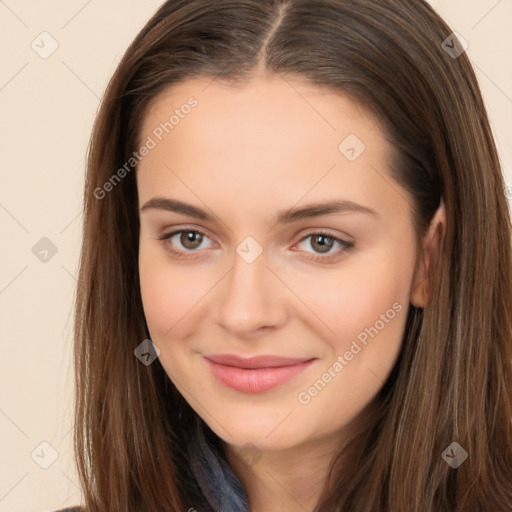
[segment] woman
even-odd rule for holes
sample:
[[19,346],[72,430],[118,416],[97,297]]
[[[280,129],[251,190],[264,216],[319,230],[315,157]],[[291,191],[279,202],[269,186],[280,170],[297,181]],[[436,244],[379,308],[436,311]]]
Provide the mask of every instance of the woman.
[[86,188],[84,234],[76,312],[75,360],[77,389],[75,447],[86,511],[358,511],[427,512],[512,510],[512,270],[510,222],[499,161],[478,84],[461,42],[425,1],[371,0],[176,0],[166,2],[133,41],[111,80],[96,121],[90,147]]

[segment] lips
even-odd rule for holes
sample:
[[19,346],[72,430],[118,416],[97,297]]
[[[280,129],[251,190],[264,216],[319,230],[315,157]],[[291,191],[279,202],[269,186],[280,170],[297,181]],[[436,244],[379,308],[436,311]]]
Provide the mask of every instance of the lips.
[[289,381],[297,376],[313,363],[314,358],[292,358],[280,356],[265,355],[245,358],[230,354],[209,354],[204,356],[215,378],[223,384],[237,391],[248,393],[260,393],[272,389]]
[[205,355],[206,358],[216,363],[228,366],[249,369],[254,369],[269,368],[293,366],[312,359],[310,358],[293,358],[277,356],[265,355],[248,358],[244,358],[234,355],[226,354],[212,355]]

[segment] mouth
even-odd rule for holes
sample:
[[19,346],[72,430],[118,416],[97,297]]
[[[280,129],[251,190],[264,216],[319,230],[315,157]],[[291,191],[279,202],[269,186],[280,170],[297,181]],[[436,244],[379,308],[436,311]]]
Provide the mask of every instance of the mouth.
[[225,386],[240,392],[252,394],[265,392],[288,382],[300,374],[314,362],[315,358],[295,358],[267,355],[245,358],[229,354],[212,354],[203,355],[211,370],[214,377]]

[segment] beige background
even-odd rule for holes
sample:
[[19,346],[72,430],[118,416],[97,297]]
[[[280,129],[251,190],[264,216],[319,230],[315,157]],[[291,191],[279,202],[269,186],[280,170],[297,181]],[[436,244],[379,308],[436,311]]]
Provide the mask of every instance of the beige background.
[[[84,0],[56,1],[0,0],[0,45],[2,52],[0,75],[0,139],[2,144],[0,182],[0,220],[2,243],[0,275],[0,332],[2,347],[0,363],[0,512],[28,512],[52,510],[81,502],[71,447],[72,377],[71,357],[72,337],[72,305],[80,243],[81,207],[85,154],[94,116],[106,84],[128,44],[162,0]],[[452,27],[469,42],[468,53],[474,65],[483,90],[504,165],[508,197],[512,198],[512,39],[510,28],[512,17],[512,0],[439,0],[432,2]],[[58,252],[46,254],[47,262],[40,261],[31,249],[45,236],[50,240]],[[52,49],[53,39],[59,44],[57,50],[46,59],[37,54]],[[50,463],[58,453],[56,460],[46,469],[40,466]]]

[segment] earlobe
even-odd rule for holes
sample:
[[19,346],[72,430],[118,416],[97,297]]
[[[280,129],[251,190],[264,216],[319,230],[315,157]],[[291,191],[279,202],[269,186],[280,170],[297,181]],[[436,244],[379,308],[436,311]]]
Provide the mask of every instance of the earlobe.
[[418,256],[422,259],[418,263],[414,278],[410,301],[413,306],[420,308],[424,308],[430,297],[431,290],[428,288],[431,281],[431,270],[437,268],[444,240],[446,229],[446,214],[443,200],[441,200],[441,204],[432,219],[428,230],[422,241],[423,253]]

